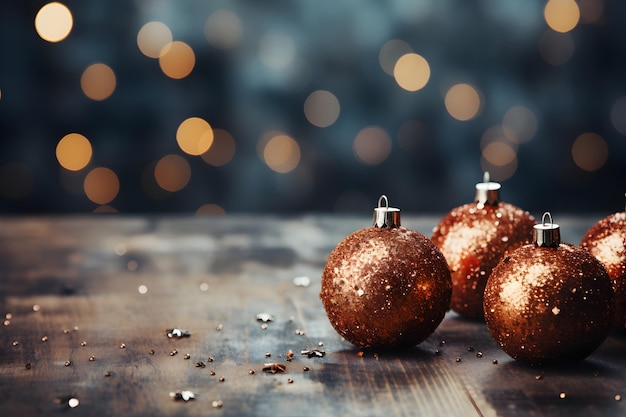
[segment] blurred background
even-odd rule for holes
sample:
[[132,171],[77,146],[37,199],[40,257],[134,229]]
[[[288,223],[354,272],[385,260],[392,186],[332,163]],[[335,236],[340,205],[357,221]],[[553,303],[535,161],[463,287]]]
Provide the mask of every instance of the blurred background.
[[61,2],[5,1],[0,6],[0,213],[84,213],[96,211],[128,213],[237,213],[348,212],[370,214],[380,194],[388,195],[391,204],[409,213],[442,213],[474,199],[474,186],[488,170],[492,179],[502,183],[502,199],[540,215],[543,211],[608,214],[625,208],[626,177],[626,2],[605,0],[486,0],[470,2],[461,0],[124,0],[92,1],[65,0]]

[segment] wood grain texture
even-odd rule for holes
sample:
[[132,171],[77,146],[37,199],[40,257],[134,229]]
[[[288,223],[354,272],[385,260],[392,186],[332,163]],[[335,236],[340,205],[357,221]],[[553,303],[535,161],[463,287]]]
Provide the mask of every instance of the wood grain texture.
[[[561,368],[535,368],[516,364],[495,345],[483,323],[464,320],[451,313],[428,340],[407,352],[362,352],[340,338],[331,327],[318,297],[321,271],[328,254],[345,235],[370,224],[368,218],[309,216],[287,218],[234,216],[213,218],[92,216],[85,217],[0,218],[0,314],[11,314],[0,330],[0,405],[3,417],[53,414],[146,416],[175,415],[274,416],[487,416],[566,415],[570,416],[623,415],[626,411],[624,401],[615,401],[615,394],[626,396],[626,339],[614,334],[584,362]],[[563,240],[575,243],[595,219],[562,219]],[[404,225],[429,235],[438,218],[404,216]],[[191,402],[174,401],[168,393],[191,389],[197,397]],[[176,340],[167,338],[165,330],[178,327],[188,330],[192,336]],[[285,373],[263,373],[264,363],[285,364]],[[305,349],[322,349],[326,356],[309,358],[300,354]],[[292,280],[300,275],[311,278],[309,287],[296,286]],[[256,320],[257,313],[270,313],[275,320],[265,323]],[[70,395],[81,401],[73,410],[66,405]],[[146,286],[146,294],[139,293],[139,286]],[[213,401],[221,401],[221,408],[213,407]]]

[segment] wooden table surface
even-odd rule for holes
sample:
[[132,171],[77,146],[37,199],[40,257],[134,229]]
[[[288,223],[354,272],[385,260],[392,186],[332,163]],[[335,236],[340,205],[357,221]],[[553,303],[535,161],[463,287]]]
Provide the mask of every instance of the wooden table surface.
[[[172,415],[233,416],[592,416],[626,415],[626,337],[613,334],[588,360],[562,368],[537,368],[514,363],[491,339],[483,323],[464,320],[450,312],[431,338],[409,351],[394,353],[362,351],[342,340],[329,323],[319,298],[321,272],[330,250],[349,233],[371,224],[370,217],[305,216],[284,218],[245,216],[205,217],[134,217],[96,215],[72,217],[6,217],[0,219],[0,313],[5,324],[0,327],[0,412],[1,416],[66,415],[168,416]],[[554,220],[562,226],[562,240],[577,244],[584,231],[599,218],[568,217]],[[404,215],[403,225],[429,235],[438,218]],[[176,401],[169,394],[189,390],[196,395],[192,401]],[[189,338],[167,338],[166,329],[187,329]],[[269,373],[262,370],[268,362],[284,366],[284,372]],[[301,351],[317,349],[326,353],[323,357],[309,357]],[[310,286],[295,285],[296,277],[309,277]],[[257,321],[257,314],[272,314],[272,322]]]

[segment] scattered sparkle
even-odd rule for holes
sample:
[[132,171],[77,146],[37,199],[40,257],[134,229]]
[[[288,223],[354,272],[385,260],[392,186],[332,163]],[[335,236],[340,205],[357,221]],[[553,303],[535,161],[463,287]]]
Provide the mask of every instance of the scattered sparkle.
[[166,334],[168,338],[183,338],[188,337],[192,334],[186,330],[182,329],[175,328],[173,329],[168,329],[166,330]]
[[19,345],[19,341],[15,340],[12,342],[12,346],[17,346]]
[[293,280],[294,285],[303,287],[307,287],[309,286],[311,281],[309,277],[305,276],[297,276],[299,277],[295,277]]
[[566,393],[562,392],[559,394],[559,396],[561,399],[565,399],[566,397]]
[[71,408],[75,408],[79,405],[79,401],[77,398],[73,397],[68,400],[68,406]]
[[109,377],[112,376],[112,372],[110,371],[106,371],[104,374],[105,377]]
[[144,293],[145,295],[148,291],[148,287],[145,285],[140,285],[138,288],[138,292],[143,295]]
[[186,402],[195,399],[195,395],[192,391],[184,390],[186,391],[176,392],[170,392],[170,397],[172,398],[176,401],[184,401]]
[[71,364],[72,364],[70,360],[67,360],[64,365],[67,367],[71,366]]
[[223,402],[220,400],[216,400],[212,401],[212,406],[215,408],[221,408],[223,406]]
[[93,362],[93,360],[94,362],[96,358],[94,357],[96,356],[90,356],[89,361]]
[[316,349],[310,350],[306,349],[308,350],[303,350],[301,351],[301,355],[306,356],[309,358],[318,357],[324,357],[326,353],[323,351]]
[[40,306],[38,304],[34,304],[36,305],[33,305],[32,309],[35,313],[36,312],[40,311]]
[[270,322],[274,320],[274,318],[271,314],[265,313],[260,313],[256,315],[256,320],[259,321],[266,322]]
[[286,366],[282,364],[276,363],[265,363],[262,371],[273,374],[280,373],[284,373],[286,370]]
[[42,342],[47,342],[48,340],[48,336],[43,336],[41,339]]
[[121,343],[119,346],[120,349],[125,349],[126,347],[125,343]]
[[200,286],[200,290],[204,292],[208,291],[209,289],[209,284],[207,283],[201,283]]
[[79,344],[84,347],[85,346],[87,345],[87,342],[85,341],[83,341]]
[[621,396],[620,394],[616,394],[614,397],[615,401],[621,401]]
[[191,358],[191,355],[188,353],[187,352],[184,356],[184,359],[187,360]]

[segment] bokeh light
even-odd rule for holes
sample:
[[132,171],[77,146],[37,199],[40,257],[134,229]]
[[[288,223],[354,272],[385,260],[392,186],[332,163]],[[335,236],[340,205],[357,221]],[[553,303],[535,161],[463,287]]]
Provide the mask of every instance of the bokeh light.
[[42,6],[36,15],[34,23],[36,31],[43,40],[54,43],[64,40],[70,33],[73,27],[73,17],[71,12],[68,7],[61,3],[57,2],[52,2]]
[[192,72],[195,65],[195,55],[193,50],[187,43],[180,41],[174,41],[163,47],[162,52],[159,56],[159,65],[164,74],[169,77],[175,79],[181,79],[186,77]]
[[165,47],[170,44],[173,39],[171,31],[168,26],[161,22],[157,21],[151,21],[142,26],[137,35],[137,44],[141,52],[146,56],[150,58],[158,58],[169,49]]
[[412,47],[405,41],[398,39],[393,39],[384,44],[379,53],[379,63],[384,72],[392,76],[394,75],[394,68],[399,58],[404,55],[413,52]]
[[97,63],[89,66],[83,73],[80,80],[81,87],[84,94],[89,98],[95,101],[101,101],[110,97],[113,93],[116,87],[116,77],[114,72],[108,65],[101,63]]
[[26,198],[31,192],[33,188],[33,175],[30,169],[25,164],[17,162],[8,162],[0,167],[0,196],[12,200],[20,200]]
[[539,51],[542,58],[548,63],[552,65],[557,66],[567,63],[574,54],[575,46],[574,42],[570,34],[566,33],[560,33],[549,30],[546,30],[539,39]]
[[214,166],[222,166],[227,164],[231,161],[235,154],[236,146],[234,138],[228,131],[221,129],[214,129],[213,131],[214,135],[213,142],[209,149],[201,155],[202,160],[208,164]]
[[93,210],[93,213],[110,214],[114,213],[118,213],[117,209],[109,205],[100,205]]
[[604,12],[604,0],[579,0],[578,4],[580,11],[580,19],[582,23],[590,24],[598,22],[602,16]]
[[419,148],[428,143],[431,139],[432,134],[427,124],[418,120],[408,120],[400,126],[397,132],[396,138],[399,147],[405,151],[412,152],[419,150]]
[[240,43],[243,35],[243,26],[240,18],[233,12],[225,10],[218,10],[211,14],[206,20],[204,28],[204,34],[207,41],[210,45],[216,48],[226,50],[234,48]]
[[120,185],[118,177],[111,169],[104,167],[98,167],[91,170],[84,179],[83,189],[88,199],[95,203],[103,205],[109,203],[115,199],[118,194]]
[[387,159],[391,152],[392,146],[392,142],[389,136],[385,130],[377,126],[370,126],[363,129],[358,133],[353,142],[353,152],[359,161],[366,165],[378,165]]
[[393,73],[396,81],[399,86],[407,91],[414,92],[423,88],[428,82],[430,78],[430,67],[426,59],[420,55],[415,53],[409,53],[400,57],[395,64]]
[[216,204],[210,203],[203,205],[196,210],[195,214],[199,216],[207,215],[210,216],[218,215],[218,216],[226,214],[225,210],[220,206]]
[[480,163],[483,171],[488,171],[492,179],[498,181],[503,181],[513,176],[518,167],[517,150],[519,145],[506,133],[506,129],[498,125],[486,129],[480,139],[481,155]]
[[292,138],[285,134],[279,134],[269,138],[263,148],[263,159],[269,168],[278,173],[288,173],[294,170],[300,162],[301,154],[300,148],[297,142]]
[[519,144],[530,141],[536,134],[538,126],[537,118],[533,112],[533,111],[523,106],[513,106],[504,115],[502,123],[504,134],[513,142]]
[[576,27],[580,18],[580,10],[575,0],[548,0],[544,9],[544,18],[549,27],[556,32],[565,33],[570,31]]
[[258,50],[258,55],[261,62],[268,67],[274,69],[279,69],[284,68],[291,64],[295,57],[295,43],[291,37],[284,33],[276,31],[269,31],[260,38]]
[[190,117],[182,122],[177,129],[176,138],[178,144],[181,150],[187,154],[197,156],[203,154],[212,146],[214,139],[214,133],[212,128],[208,122],[201,118],[197,117]]
[[589,133],[584,133],[577,137],[572,145],[571,152],[574,163],[580,168],[586,171],[595,171],[603,167],[608,158],[609,152],[607,143],[602,137],[594,133],[588,132]]
[[331,92],[323,90],[317,90],[310,94],[305,101],[304,106],[304,112],[308,121],[315,126],[320,127],[327,127],[333,124],[338,119],[340,112],[340,105],[338,99]]
[[482,106],[480,94],[476,88],[468,84],[456,84],[449,89],[445,96],[445,106],[449,114],[454,118],[460,121],[467,121],[476,117],[479,113]]
[[611,122],[614,128],[621,134],[626,136],[626,97],[621,97],[615,101],[611,108],[610,115]]
[[158,161],[154,169],[154,176],[157,183],[164,190],[171,192],[176,192],[181,190],[186,187],[191,177],[191,169],[189,164],[185,158],[179,155],[173,154],[168,154]]
[[83,135],[76,133],[70,133],[62,138],[58,143],[56,149],[56,156],[60,165],[64,168],[71,171],[77,171],[83,169],[90,161],[93,153],[90,141]]

